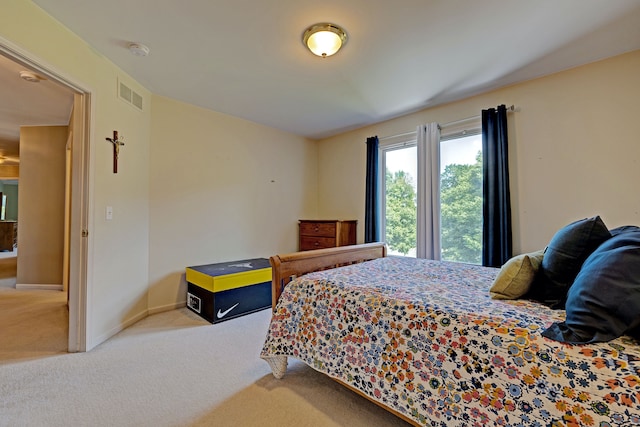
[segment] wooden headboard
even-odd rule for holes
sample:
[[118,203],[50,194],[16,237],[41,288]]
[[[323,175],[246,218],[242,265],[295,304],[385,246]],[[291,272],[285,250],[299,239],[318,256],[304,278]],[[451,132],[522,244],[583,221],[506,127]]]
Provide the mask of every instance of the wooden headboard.
[[274,309],[283,289],[293,278],[312,272],[367,261],[386,256],[386,246],[382,243],[369,243],[364,244],[306,251],[280,255],[275,255],[269,258],[272,268],[272,308]]

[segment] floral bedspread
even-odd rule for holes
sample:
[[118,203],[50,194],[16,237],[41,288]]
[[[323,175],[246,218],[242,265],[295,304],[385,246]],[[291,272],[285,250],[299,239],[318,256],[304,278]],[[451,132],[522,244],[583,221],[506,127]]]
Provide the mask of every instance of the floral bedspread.
[[625,336],[609,343],[573,346],[543,338],[539,333],[551,323],[562,319],[565,314],[527,300],[501,301],[490,299],[488,289],[499,270],[471,265],[394,257],[388,257],[356,265],[309,274],[295,280],[286,286],[273,315],[261,356],[268,361],[284,356],[296,357],[317,370],[350,385],[419,425],[440,426],[640,426],[640,344]]

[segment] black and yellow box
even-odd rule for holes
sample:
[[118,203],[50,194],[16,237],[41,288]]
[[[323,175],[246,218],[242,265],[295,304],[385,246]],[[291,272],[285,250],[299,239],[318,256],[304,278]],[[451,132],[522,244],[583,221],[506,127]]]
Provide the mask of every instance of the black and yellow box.
[[261,258],[189,267],[186,268],[186,279],[188,287],[187,298],[187,307],[205,319],[214,324],[271,307],[271,267],[268,259]]

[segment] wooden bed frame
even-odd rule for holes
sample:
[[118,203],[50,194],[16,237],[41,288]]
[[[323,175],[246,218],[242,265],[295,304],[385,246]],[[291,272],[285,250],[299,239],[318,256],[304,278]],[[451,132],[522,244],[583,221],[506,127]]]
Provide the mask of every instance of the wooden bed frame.
[[[271,256],[270,260],[272,268],[272,286],[273,308],[275,314],[276,307],[285,286],[294,278],[314,271],[330,269],[340,266],[354,264],[388,256],[384,244],[378,243],[367,244],[348,246]],[[421,425],[417,419],[410,418],[406,415],[374,399],[353,386],[333,377],[332,379],[339,383],[389,412],[397,416],[412,425],[417,426]],[[288,356],[274,351],[274,355],[269,355],[263,358],[270,365],[275,378],[282,378],[286,372]],[[630,370],[635,369],[632,364],[634,350],[627,355]],[[555,417],[562,416],[563,410],[551,414]],[[631,394],[636,391],[632,384],[629,388]],[[617,360],[617,356],[611,359],[612,364]],[[429,420],[428,414],[422,414],[425,418]],[[618,411],[624,410],[621,404]],[[600,379],[609,378],[608,376],[604,376]],[[283,312],[287,311],[283,307]],[[604,372],[608,375],[609,371]],[[534,364],[530,366],[538,366]]]
[[272,267],[272,309],[274,309],[284,287],[294,278],[308,273],[366,261],[386,256],[386,246],[382,243],[363,244],[298,252],[270,257],[270,263]]
[[[269,257],[272,268],[272,309],[275,310],[276,304],[285,286],[293,279],[307,273],[363,262],[387,256],[386,246],[382,243],[370,243],[364,244],[305,251]],[[412,425],[418,426],[417,422],[371,398],[359,390],[337,379],[332,379],[335,381]]]

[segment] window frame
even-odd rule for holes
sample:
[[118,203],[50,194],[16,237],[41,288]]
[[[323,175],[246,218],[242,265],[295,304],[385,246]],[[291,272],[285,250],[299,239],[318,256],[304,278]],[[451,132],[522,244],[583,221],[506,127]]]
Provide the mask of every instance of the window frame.
[[[458,122],[454,125],[449,127],[445,130],[441,130],[441,134],[440,143],[445,142],[453,142],[457,139],[465,138],[482,134],[482,125],[480,117],[475,117]],[[442,239],[442,221],[440,221],[440,234]],[[465,261],[459,261],[447,260],[450,262],[458,262],[465,263]],[[441,251],[441,256],[444,249],[442,246]],[[481,265],[481,261],[479,264],[473,264],[476,265]]]
[[[385,138],[379,141],[378,171],[379,169],[378,184],[379,192],[378,196],[380,201],[379,206],[379,222],[378,226],[382,241],[386,243],[386,157],[388,152],[413,147],[417,147],[417,132],[408,132],[398,135]],[[480,116],[476,116],[440,125],[440,137],[439,144],[446,141],[451,141],[460,138],[482,134],[482,125]],[[416,244],[425,237],[416,233]],[[417,171],[420,163],[416,158],[416,169]],[[416,176],[416,187],[420,185]],[[440,235],[442,234],[442,229],[439,229]]]
[[[379,222],[378,227],[380,231],[380,237],[386,245],[386,156],[388,152],[414,147],[417,147],[417,132],[409,132],[398,136],[390,137],[379,143],[378,169],[380,172],[378,177],[379,199]],[[416,168],[417,171],[417,163]]]

